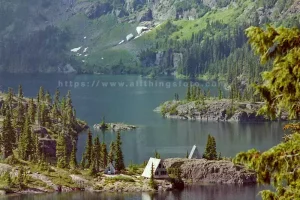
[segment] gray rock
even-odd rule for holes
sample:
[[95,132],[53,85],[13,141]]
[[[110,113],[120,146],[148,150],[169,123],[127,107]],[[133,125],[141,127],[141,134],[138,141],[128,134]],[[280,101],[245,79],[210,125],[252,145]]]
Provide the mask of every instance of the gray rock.
[[175,158],[165,159],[164,162],[167,168],[174,166],[179,166],[182,171],[181,177],[186,180],[191,180],[195,183],[200,182],[230,184],[243,184],[256,183],[256,172],[247,170],[244,166],[239,165],[235,165],[235,164],[229,161],[209,161],[205,159],[189,159]]
[[85,12],[86,16],[90,19],[95,19],[101,17],[101,16],[106,14],[112,11],[112,7],[110,3],[101,3],[97,2],[92,4],[87,8]]

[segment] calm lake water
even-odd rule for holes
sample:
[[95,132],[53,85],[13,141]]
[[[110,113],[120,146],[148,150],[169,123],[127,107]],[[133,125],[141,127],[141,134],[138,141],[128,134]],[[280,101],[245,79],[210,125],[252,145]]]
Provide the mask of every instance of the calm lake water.
[[[184,98],[186,91],[186,86],[185,82],[166,77],[155,80],[150,80],[135,76],[82,75],[23,75],[0,74],[0,90],[7,90],[8,86],[17,89],[18,85],[22,83],[25,95],[35,97],[40,85],[53,94],[56,88],[60,87],[61,94],[65,94],[70,89],[72,93],[73,103],[76,109],[78,117],[88,122],[91,127],[105,116],[107,122],[122,122],[139,126],[137,130],[121,133],[123,144],[123,151],[126,163],[132,162],[141,163],[153,155],[156,149],[163,158],[172,157],[184,157],[194,144],[198,145],[200,152],[204,150],[208,133],[216,137],[217,149],[224,156],[233,156],[239,152],[254,148],[265,150],[279,143],[283,135],[282,128],[283,124],[278,122],[268,123],[201,122],[197,121],[188,121],[165,119],[153,111],[160,103],[174,98],[174,94],[178,93],[180,98]],[[114,195],[111,199],[205,199],[242,199],[251,200],[257,198],[257,192],[262,188],[257,186],[246,186],[242,187],[230,186],[198,186],[186,190],[181,193],[167,193],[151,196],[144,194]],[[71,193],[73,194],[25,196],[21,199],[107,199],[104,194],[99,196],[87,193]],[[101,139],[109,145],[111,141],[115,139],[116,134],[108,131],[104,133],[93,130],[94,135],[99,135]],[[88,135],[82,133],[79,138],[78,149],[78,158],[80,158]],[[217,95],[217,88],[213,82],[202,83],[205,89],[210,89],[212,95]],[[10,197],[9,199],[22,198],[20,197]]]

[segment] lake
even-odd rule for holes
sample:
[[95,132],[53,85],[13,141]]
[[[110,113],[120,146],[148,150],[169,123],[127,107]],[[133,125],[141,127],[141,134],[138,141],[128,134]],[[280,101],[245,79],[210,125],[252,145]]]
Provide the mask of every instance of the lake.
[[[19,84],[23,85],[25,96],[35,97],[41,85],[53,94],[56,88],[60,88],[61,94],[65,94],[71,89],[73,102],[79,118],[87,121],[91,127],[105,118],[107,122],[122,122],[138,126],[138,129],[121,133],[125,163],[141,163],[148,160],[156,150],[160,153],[162,158],[175,157],[185,157],[187,151],[190,151],[193,145],[197,145],[200,151],[203,153],[208,133],[216,137],[217,149],[223,156],[230,157],[241,151],[255,148],[263,151],[279,143],[283,136],[283,123],[279,122],[265,123],[210,122],[190,121],[165,119],[158,113],[152,111],[163,102],[174,98],[174,94],[178,93],[181,99],[185,97],[187,82],[175,80],[171,77],[166,77],[155,80],[149,80],[139,76],[83,75],[74,75],[0,74],[0,89],[5,91],[9,87],[13,87],[16,91]],[[262,187],[254,186],[241,187],[231,186],[198,186],[186,190],[179,194],[170,193],[169,199],[184,199],[190,195],[192,199],[255,199],[257,192]],[[95,131],[91,129],[94,135],[99,135],[101,140],[108,144],[116,138],[116,133]],[[211,82],[201,83],[203,87],[210,90],[211,95],[218,95],[218,84],[226,93],[226,88],[219,84]],[[78,148],[78,158],[81,157],[86,142],[87,134],[83,133],[79,135]],[[78,194],[67,194],[71,197],[63,197],[65,194],[57,195],[57,199],[79,199],[80,195],[92,195],[83,193]],[[133,194],[133,196],[119,195],[121,199],[140,199],[141,194]],[[53,194],[41,198],[37,195],[35,199],[53,198]],[[93,195],[86,199],[99,198]],[[163,198],[154,194],[154,199]]]

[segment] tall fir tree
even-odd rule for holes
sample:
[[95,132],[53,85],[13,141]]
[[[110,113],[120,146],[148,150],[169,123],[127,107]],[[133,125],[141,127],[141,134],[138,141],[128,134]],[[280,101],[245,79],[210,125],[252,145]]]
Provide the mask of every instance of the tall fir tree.
[[73,141],[72,150],[70,158],[70,162],[69,164],[71,169],[76,169],[77,167],[77,161],[76,154],[77,150],[76,143],[77,142]]
[[92,157],[94,165],[96,171],[99,171],[101,164],[101,146],[100,141],[98,136],[96,136],[96,138],[94,140],[93,148],[92,153]]
[[5,117],[3,121],[2,138],[2,149],[3,157],[6,158],[11,155],[12,155],[14,149],[16,145],[16,134],[14,129],[12,125],[11,116],[10,112],[8,112]]
[[26,117],[22,133],[21,134],[18,144],[18,153],[20,158],[24,160],[31,160],[33,159],[34,149],[34,141],[32,133],[31,128],[30,120],[28,115],[26,115]]
[[115,158],[115,153],[114,155],[115,150],[115,146],[114,142],[111,142],[110,145],[110,147],[108,155],[108,163],[110,163],[114,164]]
[[19,85],[18,90],[18,98],[23,99],[24,95],[23,92],[22,85]]
[[203,153],[203,158],[210,160],[217,160],[218,156],[217,158],[216,143],[215,138],[209,134],[207,140],[207,142],[204,154]]
[[57,140],[56,149],[57,166],[57,167],[62,168],[66,168],[67,166],[67,149],[65,135],[64,133],[60,133]]
[[41,86],[38,93],[37,98],[38,102],[40,102],[44,101],[45,94],[43,86]]
[[35,124],[36,111],[36,107],[34,103],[34,100],[31,98],[29,102],[28,110],[28,114],[30,119],[30,122],[33,124]]
[[108,164],[108,158],[107,147],[105,143],[103,142],[101,146],[101,166],[104,168],[106,168]]
[[123,155],[122,148],[122,144],[120,132],[118,132],[117,134],[116,145],[115,151],[116,149],[115,156],[115,168],[119,171],[124,170],[125,168]]
[[84,168],[90,168],[90,167],[92,163],[92,151],[93,143],[92,134],[90,130],[88,130],[88,137],[86,143],[85,150],[82,157],[81,166]]

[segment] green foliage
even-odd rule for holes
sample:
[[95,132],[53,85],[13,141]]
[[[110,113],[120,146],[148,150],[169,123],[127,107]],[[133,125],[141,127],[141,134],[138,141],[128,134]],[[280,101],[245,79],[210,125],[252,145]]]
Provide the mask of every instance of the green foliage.
[[116,145],[115,148],[115,166],[116,170],[120,171],[125,169],[123,154],[121,144],[122,146],[121,136],[119,131],[117,134],[117,138],[115,144]]
[[5,117],[3,121],[2,135],[1,139],[2,139],[1,145],[2,143],[3,150],[2,148],[3,157],[6,158],[11,155],[12,155],[14,147],[16,146],[16,134],[12,125],[11,118],[11,116],[10,112],[8,112]]
[[209,134],[208,137],[206,146],[205,151],[203,155],[203,158],[210,160],[218,160],[218,158],[216,148],[216,142],[214,137]]
[[159,153],[155,150],[154,157],[158,159],[160,159],[161,158]]
[[[267,114],[274,119],[276,115],[280,115],[282,110],[288,111],[289,117],[299,119],[300,106],[299,101],[300,94],[299,77],[299,48],[300,44],[299,39],[300,30],[296,28],[291,29],[282,27],[276,28],[268,26],[266,30],[256,27],[250,27],[247,31],[249,41],[256,53],[260,55],[262,63],[272,62],[272,70],[263,73],[263,84],[259,85],[255,85],[257,93],[261,95],[265,102],[265,106],[260,110],[259,114]],[[262,153],[255,150],[239,153],[233,161],[239,163],[244,163],[257,172],[258,181],[264,183],[273,183],[276,188],[276,192],[266,190],[261,192],[261,195],[264,200],[270,200],[297,199],[300,195],[300,172],[299,168],[300,158],[300,144],[299,124],[292,124],[285,127],[291,129],[294,133],[285,138],[285,141],[270,149]]]
[[122,182],[135,182],[135,181],[134,179],[130,177],[124,176],[118,175],[120,176],[115,176],[106,178],[105,181],[108,182],[112,183],[121,181]]
[[61,168],[65,168],[68,167],[67,154],[67,147],[66,142],[65,135],[66,134],[62,133],[58,136],[56,147],[56,153],[57,163],[57,167]]
[[70,162],[69,164],[71,169],[76,169],[77,165],[76,153],[77,151],[76,143],[74,142],[73,142],[71,155],[70,158]]
[[105,143],[103,142],[101,146],[101,165],[103,168],[107,167],[108,163],[108,158],[107,147]]
[[261,55],[261,62],[265,63],[269,61],[273,62],[273,68],[269,71],[263,73],[263,77],[264,83],[261,85],[256,85],[257,92],[265,100],[266,104],[260,111],[260,113],[267,113],[270,117],[275,118],[278,113],[283,109],[289,111],[289,117],[294,119],[299,117],[300,109],[299,99],[300,95],[300,89],[298,77],[299,77],[299,67],[300,45],[298,38],[300,30],[296,28],[291,29],[282,27],[276,28],[269,26],[266,30],[256,27],[252,27],[246,30],[250,42],[255,52]]
[[181,177],[182,171],[180,167],[173,166],[167,169],[167,171],[169,176],[173,178],[181,179]]
[[149,186],[153,189],[157,189],[157,184],[155,180],[154,179],[154,167],[152,162],[151,169],[151,174],[149,182]]
[[114,155],[115,150],[115,146],[114,142],[111,142],[108,156],[108,163],[114,163],[115,159],[115,153]]
[[85,150],[83,154],[81,164],[82,168],[89,168],[91,166],[92,162],[92,147],[93,149],[92,134],[90,130],[88,132],[88,138],[86,142]]

